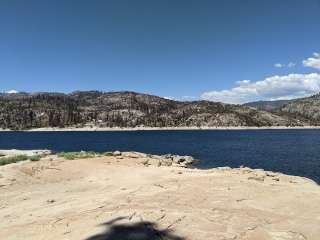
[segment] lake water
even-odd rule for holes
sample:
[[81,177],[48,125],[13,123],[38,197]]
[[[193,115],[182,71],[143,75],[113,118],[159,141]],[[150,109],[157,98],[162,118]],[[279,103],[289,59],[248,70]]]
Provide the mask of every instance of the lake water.
[[267,170],[276,171],[294,175],[304,176],[310,178],[319,183],[320,181],[320,130],[310,129],[305,130],[230,130],[178,131],[138,131],[116,132],[0,132],[0,149],[49,149],[55,151],[72,151],[89,150],[101,152],[118,150],[123,151],[136,151],[154,154],[164,154],[169,153],[183,155],[190,155],[200,160],[194,166],[200,168],[211,168],[221,166],[238,167],[242,165],[252,168],[261,168]]

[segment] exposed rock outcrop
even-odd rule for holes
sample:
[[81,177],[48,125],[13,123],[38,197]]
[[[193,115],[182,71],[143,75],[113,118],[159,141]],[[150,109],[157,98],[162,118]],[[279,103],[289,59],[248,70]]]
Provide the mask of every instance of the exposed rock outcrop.
[[266,110],[276,115],[281,116],[288,119],[294,119],[296,123],[304,125],[316,126],[320,126],[320,93],[312,96],[303,98],[289,100],[269,101],[264,101],[252,102],[244,104],[244,106],[248,106],[256,108],[258,110]]
[[284,114],[292,118],[299,119],[302,121],[306,122],[310,125],[320,125],[320,94],[319,94],[306,98],[298,99],[291,101],[287,104],[280,108],[279,108],[277,112],[284,115]]
[[163,155],[156,155],[148,154],[137,152],[124,152],[116,151],[111,154],[116,157],[121,156],[127,158],[141,159],[141,163],[146,166],[151,166],[149,165],[156,166],[170,166],[181,167],[186,168],[191,166],[194,162],[195,161],[193,157],[189,156],[182,156],[169,154]]

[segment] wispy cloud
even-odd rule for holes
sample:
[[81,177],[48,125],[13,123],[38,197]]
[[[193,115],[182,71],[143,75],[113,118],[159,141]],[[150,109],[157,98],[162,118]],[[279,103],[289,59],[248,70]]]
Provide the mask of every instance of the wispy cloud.
[[175,98],[170,96],[165,96],[162,98],[169,100],[175,100]]
[[303,64],[305,67],[309,67],[314,68],[320,70],[320,54],[318,53],[313,53],[313,57],[311,57],[305,60],[303,60]]
[[235,87],[226,90],[216,91],[212,91],[204,92],[201,96],[201,98],[207,100],[224,102],[229,103],[239,104],[251,101],[262,100],[273,100],[290,99],[308,96],[320,92],[320,74],[316,73],[311,73],[309,74],[291,74],[287,75],[279,76],[278,75],[269,77],[260,81],[253,82],[248,80],[240,81],[237,82]]
[[290,62],[286,64],[278,63],[274,64],[274,67],[279,68],[291,68],[296,66],[296,63]]
[[5,93],[11,94],[15,94],[19,92],[16,90],[8,90],[10,91],[5,91]]
[[185,95],[186,96],[182,96],[179,100],[184,101],[194,101],[198,99],[198,97]]
[[199,99],[199,97],[184,95],[186,96],[176,97],[166,96],[162,98],[164,98],[169,100],[182,101],[194,101]]
[[284,65],[280,63],[276,63],[275,65],[274,63],[274,67],[278,68],[282,68],[283,66]]
[[287,64],[287,67],[292,68],[290,67],[295,67],[296,65],[296,63],[291,62]]

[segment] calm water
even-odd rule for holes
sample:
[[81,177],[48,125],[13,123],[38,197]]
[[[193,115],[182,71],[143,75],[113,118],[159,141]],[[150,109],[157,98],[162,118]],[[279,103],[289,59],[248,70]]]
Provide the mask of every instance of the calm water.
[[308,177],[320,183],[320,130],[311,130],[249,130],[233,131],[229,130],[209,131],[143,131],[121,132],[0,132],[0,149],[50,149],[54,151],[72,151],[89,150],[102,152],[115,150],[126,151],[137,151],[155,154],[163,154],[170,153],[182,155],[190,155],[200,160],[195,166],[199,168],[210,168],[220,166],[238,167],[242,165],[254,168],[261,168],[263,169]]

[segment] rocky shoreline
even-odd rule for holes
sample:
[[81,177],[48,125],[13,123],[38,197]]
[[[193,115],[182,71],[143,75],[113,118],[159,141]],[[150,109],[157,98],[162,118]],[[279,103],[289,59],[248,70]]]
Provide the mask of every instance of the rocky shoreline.
[[[25,130],[18,130],[18,132],[50,132],[50,131],[54,132],[73,131],[160,131],[191,130],[278,130],[284,130],[315,129],[320,129],[320,126],[288,126],[290,127],[284,126],[274,126],[266,127],[268,126],[260,127],[250,127],[246,126],[240,127],[208,127],[202,126],[204,127],[142,127],[126,128],[114,127],[110,128],[104,127],[74,127],[56,128],[52,127],[44,128],[37,128]],[[4,129],[0,129],[0,132],[11,132],[17,130]]]
[[[89,156],[96,157],[109,156],[115,157],[118,159],[130,158],[135,159],[146,160],[142,163],[147,166],[151,165],[158,166],[165,166],[182,167],[186,168],[191,166],[195,161],[193,157],[189,156],[183,156],[170,154],[160,155],[156,155],[148,154],[137,152],[122,152],[118,151],[101,153],[89,152],[83,151],[78,152],[63,153],[65,154],[63,155],[72,154],[76,155],[75,158],[86,158]],[[21,156],[39,156],[46,159],[48,158],[52,159],[59,158],[59,153],[54,153],[50,150],[45,149],[39,150],[23,150],[11,149],[9,150],[0,150],[0,160],[3,158],[9,158]]]

